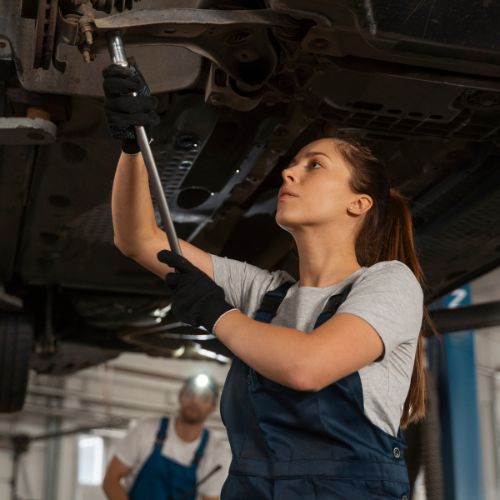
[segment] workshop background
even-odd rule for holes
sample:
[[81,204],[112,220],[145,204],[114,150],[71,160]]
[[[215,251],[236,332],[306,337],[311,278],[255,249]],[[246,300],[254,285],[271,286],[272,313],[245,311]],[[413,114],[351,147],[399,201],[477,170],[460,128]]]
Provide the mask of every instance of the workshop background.
[[[178,405],[178,394],[185,378],[200,373],[210,373],[221,386],[228,370],[228,365],[181,360],[154,358],[141,354],[122,354],[119,358],[103,365],[85,370],[69,376],[46,376],[31,374],[26,405],[21,413],[0,416],[0,434],[31,437],[35,438],[20,456],[17,465],[17,496],[12,496],[12,475],[15,470],[15,449],[10,441],[3,439],[0,451],[0,499],[36,500],[40,499],[67,500],[91,500],[106,499],[101,487],[106,465],[112,454],[114,443],[125,435],[127,428],[139,419],[154,416],[175,416]],[[218,410],[206,420],[207,429],[227,440]],[[36,439],[36,437],[70,430],[66,436],[49,439]]]
[[[1,445],[0,450],[0,499],[35,500],[100,500],[105,498],[101,486],[104,470],[115,443],[136,419],[153,415],[174,415],[177,407],[177,395],[184,377],[203,372],[213,375],[219,384],[223,384],[229,365],[212,362],[155,358],[140,354],[126,353],[105,364],[63,377],[31,374],[26,405],[22,412],[0,416]],[[419,472],[414,499],[496,500],[500,499],[500,367],[500,327],[471,331],[449,333],[436,339],[442,349],[448,349],[448,359],[439,361],[439,370],[447,372],[446,380],[441,381],[439,406],[441,415],[442,488],[431,484],[426,492],[425,470]],[[462,306],[468,289],[473,304],[500,300],[500,268],[450,294],[452,307]],[[218,411],[207,420],[208,427],[219,436],[226,437]],[[15,436],[28,437],[26,450],[16,457]],[[66,436],[50,439],[35,438],[67,431]],[[16,497],[12,491],[13,473],[16,473]],[[102,426],[108,421],[108,426],[91,430],[92,426]],[[432,474],[439,470],[434,462]],[[452,356],[460,362],[452,364]],[[6,435],[15,437],[7,440]]]
[[[0,415],[0,500],[103,500],[101,481],[115,443],[138,418],[176,414],[178,389],[186,377],[203,372],[213,375],[222,387],[229,365],[228,352],[210,335],[179,324],[171,314],[163,283],[114,248],[109,197],[120,146],[110,138],[104,118],[101,71],[110,61],[104,34],[125,26],[136,43],[127,45],[127,55],[134,56],[159,103],[160,124],[153,132],[151,146],[158,163],[160,178],[179,236],[211,253],[244,260],[264,268],[297,272],[297,258],[292,239],[276,226],[274,217],[281,170],[299,146],[318,136],[353,137],[367,143],[387,165],[390,180],[411,202],[417,244],[427,279],[427,296],[437,299],[432,308],[441,312],[462,308],[456,324],[500,324],[500,225],[500,40],[498,33],[500,2],[347,0],[0,0],[0,348],[0,399],[7,410],[21,408],[24,376],[31,367],[26,404],[20,412]],[[408,430],[407,462],[415,483],[414,500],[500,500],[500,331],[498,327],[441,334],[427,342],[429,412],[426,421]],[[225,438],[219,413],[208,420],[209,429]],[[467,305],[488,304],[486,314]]]

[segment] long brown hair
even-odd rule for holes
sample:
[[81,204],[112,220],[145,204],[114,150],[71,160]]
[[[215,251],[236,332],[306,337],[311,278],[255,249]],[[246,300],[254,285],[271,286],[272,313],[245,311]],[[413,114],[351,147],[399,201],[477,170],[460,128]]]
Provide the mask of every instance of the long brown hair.
[[[370,195],[373,200],[373,207],[366,213],[356,239],[356,255],[359,263],[363,266],[370,266],[380,261],[399,260],[410,268],[419,282],[423,285],[423,273],[416,251],[411,213],[406,199],[395,189],[390,187],[385,167],[374,155],[370,149],[354,141],[334,138],[335,147],[349,166],[351,171],[351,189],[357,193]],[[425,415],[425,384],[423,338],[424,328],[433,327],[427,310],[424,306],[424,325],[419,335],[409,392],[404,405],[401,424],[404,429],[409,423],[422,419]]]

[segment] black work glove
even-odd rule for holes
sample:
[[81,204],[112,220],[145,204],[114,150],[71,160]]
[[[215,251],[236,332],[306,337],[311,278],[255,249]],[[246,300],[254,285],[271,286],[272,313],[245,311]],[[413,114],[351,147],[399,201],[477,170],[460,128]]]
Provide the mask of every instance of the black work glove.
[[213,333],[213,328],[218,319],[227,312],[236,308],[226,302],[223,289],[201,270],[190,263],[187,259],[168,250],[161,250],[157,256],[160,261],[176,269],[174,273],[167,274],[165,280],[166,286],[173,295],[171,310],[174,315],[179,321],[198,327],[202,327]]
[[[111,64],[103,70],[103,87],[105,95],[104,108],[110,133],[113,138],[122,140],[122,151],[131,154],[139,153],[140,149],[135,136],[134,126],[144,126],[149,138],[152,127],[159,123],[159,117],[155,112],[158,101],[156,97],[152,96],[150,90],[138,68],[134,65],[127,67]],[[136,96],[131,94],[135,92]]]

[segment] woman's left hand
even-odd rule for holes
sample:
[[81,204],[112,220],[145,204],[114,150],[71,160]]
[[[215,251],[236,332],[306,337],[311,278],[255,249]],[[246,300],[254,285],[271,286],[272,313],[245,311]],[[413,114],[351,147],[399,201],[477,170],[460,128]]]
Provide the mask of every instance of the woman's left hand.
[[177,272],[167,274],[164,282],[173,295],[172,304],[172,312],[179,321],[198,327],[202,327],[212,333],[217,320],[225,313],[236,308],[226,302],[224,290],[202,271],[183,257],[167,250],[161,250],[157,256],[159,261],[175,268]]

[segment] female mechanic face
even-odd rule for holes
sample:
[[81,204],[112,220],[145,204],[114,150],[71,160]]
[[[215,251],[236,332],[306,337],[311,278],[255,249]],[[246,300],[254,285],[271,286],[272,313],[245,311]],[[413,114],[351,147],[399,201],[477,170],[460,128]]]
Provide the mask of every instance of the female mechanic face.
[[355,201],[360,195],[354,193],[350,187],[351,174],[348,166],[340,154],[336,150],[334,140],[330,139],[322,139],[306,145],[282,172],[283,184],[279,192],[276,217],[278,225],[289,232],[293,233],[302,228],[309,227],[319,227],[333,224],[352,224],[352,217],[349,217],[349,211]]

